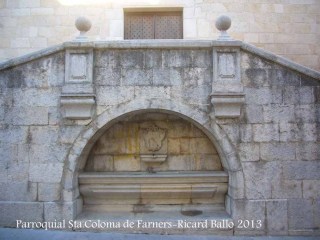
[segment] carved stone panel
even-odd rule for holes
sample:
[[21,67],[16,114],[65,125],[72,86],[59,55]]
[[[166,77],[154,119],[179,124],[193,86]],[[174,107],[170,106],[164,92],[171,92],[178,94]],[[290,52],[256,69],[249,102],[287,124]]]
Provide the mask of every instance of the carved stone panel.
[[213,51],[213,64],[214,70],[213,68],[214,77],[213,82],[216,84],[220,85],[224,85],[241,84],[240,75],[240,53],[239,49],[235,48],[224,48],[219,50],[215,49]]
[[218,53],[218,65],[219,77],[224,78],[234,78],[236,74],[236,58],[235,53]]
[[146,162],[163,162],[166,160],[167,156],[167,130],[158,126],[154,123],[146,123],[140,130],[140,150],[141,156],[140,154],[141,161]]
[[84,84],[92,84],[93,61],[93,50],[91,49],[68,49],[66,53],[66,67],[65,84],[83,83]]
[[70,54],[70,81],[73,80],[85,80],[87,77],[87,58],[86,54]]
[[162,153],[166,153],[167,148],[166,139],[166,130],[157,126],[157,125],[153,123],[146,127],[141,129],[141,138],[140,147],[141,153],[151,154]]

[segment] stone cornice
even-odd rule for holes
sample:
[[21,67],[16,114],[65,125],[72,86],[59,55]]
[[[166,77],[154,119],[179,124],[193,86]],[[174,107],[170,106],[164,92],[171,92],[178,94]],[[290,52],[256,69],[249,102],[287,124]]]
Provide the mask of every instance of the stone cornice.
[[124,49],[128,48],[133,49],[172,49],[208,48],[215,47],[239,47],[244,51],[246,51],[283,66],[318,80],[320,80],[320,72],[314,70],[277,55],[270,52],[241,41],[227,41],[205,40],[116,40],[112,41],[99,41],[77,42],[67,42],[19,57],[0,63],[0,70],[2,70],[26,63],[64,50],[67,48],[84,48],[107,49],[113,48],[114,49]]

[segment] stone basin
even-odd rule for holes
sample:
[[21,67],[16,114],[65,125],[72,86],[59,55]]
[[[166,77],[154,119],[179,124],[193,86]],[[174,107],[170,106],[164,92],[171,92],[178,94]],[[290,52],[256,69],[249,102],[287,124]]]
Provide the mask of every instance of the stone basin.
[[155,204],[168,205],[191,204],[223,204],[228,185],[228,175],[223,171],[169,171],[167,172],[159,172],[155,173],[141,172],[84,172],[79,174],[80,193],[83,197],[84,205],[95,205],[95,210],[100,205],[104,210],[107,205],[126,205]]

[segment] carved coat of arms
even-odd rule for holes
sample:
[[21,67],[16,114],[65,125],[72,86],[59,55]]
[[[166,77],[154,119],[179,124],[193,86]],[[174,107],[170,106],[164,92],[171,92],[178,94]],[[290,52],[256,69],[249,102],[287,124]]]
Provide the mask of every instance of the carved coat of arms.
[[142,129],[142,136],[146,150],[150,151],[151,152],[156,152],[160,150],[163,144],[163,142],[166,136],[166,130],[161,128],[160,128],[154,124],[153,125],[147,128]]

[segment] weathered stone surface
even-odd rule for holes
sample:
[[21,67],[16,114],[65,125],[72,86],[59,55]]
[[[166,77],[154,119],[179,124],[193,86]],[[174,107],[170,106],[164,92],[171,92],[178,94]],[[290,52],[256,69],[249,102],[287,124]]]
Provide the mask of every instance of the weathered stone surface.
[[30,148],[29,153],[30,163],[34,164],[39,163],[62,163],[64,160],[68,152],[68,146],[67,146],[53,142],[44,142],[44,144],[33,144],[29,146]]
[[295,121],[298,122],[308,123],[312,123],[316,122],[316,110],[314,106],[315,105],[309,105],[303,104],[305,105],[299,105],[295,107]]
[[39,144],[52,144],[57,143],[58,137],[58,127],[46,127],[48,126],[34,127],[33,126],[29,128],[28,137],[28,143]]
[[249,68],[245,70],[245,71],[242,75],[243,81],[246,86],[251,87],[269,86],[270,85],[266,69],[256,68]]
[[73,201],[75,202],[65,202],[61,203],[57,202],[48,202],[44,203],[44,221],[61,221],[66,220],[66,222],[67,222],[74,219],[77,213],[77,209],[76,204],[77,204],[77,200]]
[[171,88],[169,87],[163,87],[159,86],[155,87],[143,86],[145,87],[139,86],[141,87],[135,87],[134,90],[135,97],[139,96],[144,98],[148,97],[147,96],[151,98],[166,99],[170,99],[171,95]]
[[175,68],[183,67],[190,67],[192,64],[192,57],[189,50],[164,50],[163,53],[163,65],[169,67],[177,67]]
[[300,84],[300,75],[289,70],[285,69],[269,69],[268,72],[268,76],[271,81],[272,86],[273,85],[280,86],[299,86]]
[[61,143],[66,144],[70,144],[74,142],[76,138],[80,133],[82,129],[82,127],[80,126],[64,126],[60,128],[59,129],[59,138],[58,138]]
[[320,152],[319,143],[311,142],[303,142],[302,144],[298,144],[296,150],[297,161],[298,160],[307,160],[305,161],[319,160],[320,158]]
[[277,183],[279,182],[281,173],[281,167],[280,163],[274,162],[242,162],[245,178],[245,185],[246,197],[249,199],[266,199],[271,198],[272,192],[272,185],[274,182]]
[[13,125],[47,125],[48,123],[48,108],[46,107],[14,107],[7,113],[5,117],[5,121]]
[[298,198],[302,198],[302,181],[298,180],[284,180],[282,179],[278,182],[273,182],[272,187],[272,198],[279,199],[285,199]]
[[128,155],[119,155],[114,157],[114,170],[117,171],[140,171],[140,161],[139,157],[132,156]]
[[279,128],[278,124],[254,124],[253,127],[253,137],[254,141],[259,142],[266,142],[279,141]]
[[211,84],[211,80],[212,78],[210,70],[205,68],[183,68],[181,72],[181,76],[184,81],[183,80],[183,85],[186,86],[190,86],[205,85],[209,86]]
[[15,201],[28,202],[32,202],[37,200],[37,185],[38,184],[25,181],[24,182],[12,181],[14,182],[0,183],[0,201]]
[[148,86],[152,84],[152,70],[140,69],[132,68],[128,68],[130,69],[122,69],[121,72],[121,85],[126,86]]
[[97,105],[114,105],[122,103],[133,99],[134,97],[134,87],[130,86],[131,87],[101,87],[97,89],[96,96]]
[[252,105],[246,105],[245,112],[246,118],[248,123],[262,123],[263,121],[263,110],[261,105],[256,105],[250,104]]
[[21,89],[17,89],[13,90],[13,96],[14,106],[19,107],[27,107],[25,106],[34,107],[44,107],[57,106],[59,101],[60,90],[57,88],[53,87],[49,89],[47,89],[27,88]]
[[258,105],[269,104],[274,103],[274,104],[278,103],[278,104],[282,103],[282,93],[281,89],[273,88],[258,88],[260,89],[252,88],[245,88],[244,90],[248,104],[260,104]]
[[313,202],[312,200],[302,199],[290,199],[292,200],[288,200],[288,223],[289,229],[310,229],[314,227],[313,214]]
[[55,183],[59,183],[61,180],[63,168],[63,164],[61,163],[35,163],[30,165],[29,172],[29,180],[32,182]]
[[47,202],[47,201],[51,202],[53,201],[57,201],[60,199],[61,185],[59,184],[53,183],[38,183],[38,200],[41,201]]
[[261,143],[260,146],[260,154],[261,160],[268,161],[276,161],[291,160],[295,160],[296,148],[296,144],[294,143]]
[[297,124],[295,123],[280,122],[279,124],[279,128],[280,140],[282,142],[294,142],[299,141],[299,129]]
[[287,200],[271,200],[266,202],[266,213],[267,229],[267,233],[270,235],[287,235],[288,233],[288,221],[287,210],[288,212]]
[[242,231],[246,232],[246,233],[251,235],[254,234],[265,234],[266,230],[266,220],[265,215],[266,207],[266,203],[265,201],[257,200],[246,200],[248,201],[240,200],[234,200],[233,204],[234,213],[233,218],[236,219],[237,224],[239,220],[247,220],[249,219],[254,221],[254,225],[247,228],[238,228],[240,227],[235,228],[236,234],[241,234]]
[[320,197],[320,181],[318,180],[304,180],[302,181],[303,191],[303,198],[308,199],[319,199]]
[[240,127],[240,136],[241,142],[252,142],[253,140],[253,130],[252,125],[246,124],[241,124]]
[[311,104],[315,102],[314,89],[315,88],[311,87],[306,86],[304,87],[299,88],[299,103],[302,104]]
[[240,159],[242,162],[253,161],[259,161],[260,157],[260,151],[259,144],[249,143],[241,143],[239,146],[239,155]]
[[94,73],[95,81],[96,85],[107,86],[120,86],[121,82],[121,71],[118,67],[117,69],[113,68],[112,69],[103,67],[98,67],[94,68]]
[[283,90],[283,104],[289,105],[298,104],[299,102],[299,88],[295,86],[286,86]]
[[320,178],[320,162],[318,161],[288,161],[290,162],[285,162],[283,165],[283,172],[284,176],[286,179],[295,180],[315,180]]
[[277,123],[281,121],[286,122],[293,122],[295,121],[294,106],[292,105],[284,106],[286,105],[271,104],[273,105],[267,105],[263,106],[263,112],[264,122],[267,123],[271,122],[273,123]]
[[8,162],[6,166],[7,172],[7,180],[10,182],[24,182],[28,177],[29,171],[28,173],[29,168],[28,157],[27,155],[26,157],[21,159],[16,159],[19,161],[15,162]]
[[157,86],[169,86],[174,84],[174,81],[172,84],[171,81],[170,77],[171,73],[171,70],[169,69],[153,69],[153,74],[152,85]]
[[1,217],[0,222],[1,226],[14,227],[16,227],[16,221],[18,220],[34,222],[41,222],[44,220],[43,217],[43,203],[35,202],[19,202],[10,201],[6,202],[0,202],[0,214],[1,216],[5,216],[5,218]]
[[12,144],[23,143],[27,142],[28,137],[28,127],[20,126],[12,126],[8,127],[1,127],[0,130],[0,135],[1,143],[8,143]]

